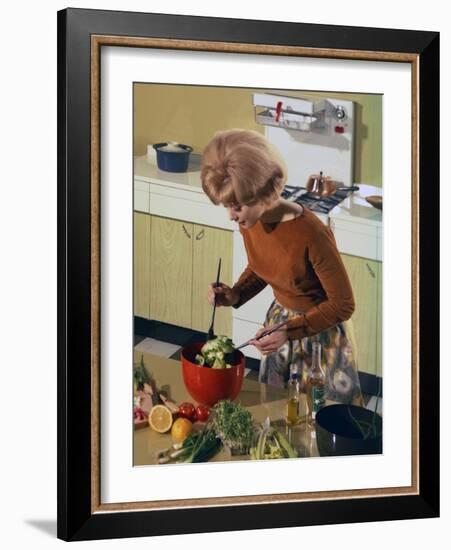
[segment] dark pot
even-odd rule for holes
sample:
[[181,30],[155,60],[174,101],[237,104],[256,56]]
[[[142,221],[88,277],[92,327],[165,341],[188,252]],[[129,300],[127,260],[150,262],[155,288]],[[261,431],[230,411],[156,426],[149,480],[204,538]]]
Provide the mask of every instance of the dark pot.
[[[160,170],[171,172],[186,172],[188,167],[190,153],[194,150],[190,146],[173,142],[163,142],[152,145],[156,152],[157,160],[157,165]],[[174,148],[174,150],[165,151],[164,148],[169,146]]]
[[337,404],[324,407],[317,412],[316,417],[316,436],[318,449],[320,456],[338,456],[372,454],[378,454],[382,453],[382,417],[376,413],[375,423],[377,432],[380,436],[363,439],[362,435],[358,428],[353,421],[349,414],[349,409],[357,421],[364,421],[372,423],[373,419],[373,411],[354,405]]

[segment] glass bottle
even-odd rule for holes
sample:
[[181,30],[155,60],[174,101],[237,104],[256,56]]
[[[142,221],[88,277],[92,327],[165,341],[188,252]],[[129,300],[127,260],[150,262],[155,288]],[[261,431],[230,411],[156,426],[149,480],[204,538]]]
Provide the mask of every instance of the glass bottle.
[[286,421],[287,425],[292,426],[299,424],[301,419],[300,414],[300,391],[299,372],[299,368],[297,364],[291,364],[290,369],[290,377],[288,383],[288,389],[287,408]]
[[319,455],[317,447],[316,434],[316,432],[314,428],[312,429],[307,431],[307,443],[306,456],[309,457],[314,457]]
[[326,380],[325,370],[323,369],[321,359],[322,355],[321,350],[321,345],[317,339],[312,342],[312,363],[307,375],[306,388],[306,392],[308,411],[307,421],[309,426],[314,427],[316,414],[325,404]]

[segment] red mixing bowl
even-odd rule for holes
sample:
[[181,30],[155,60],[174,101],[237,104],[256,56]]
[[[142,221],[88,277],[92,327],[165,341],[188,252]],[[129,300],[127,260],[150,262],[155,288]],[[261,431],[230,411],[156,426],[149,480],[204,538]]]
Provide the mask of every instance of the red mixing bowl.
[[235,350],[235,359],[232,363],[232,368],[218,369],[214,369],[198,365],[195,361],[195,357],[200,351],[205,342],[192,344],[182,349],[181,358],[184,382],[187,390],[193,399],[199,403],[204,405],[213,406],[219,401],[225,399],[234,400],[240,392],[244,375],[245,357],[239,350]]

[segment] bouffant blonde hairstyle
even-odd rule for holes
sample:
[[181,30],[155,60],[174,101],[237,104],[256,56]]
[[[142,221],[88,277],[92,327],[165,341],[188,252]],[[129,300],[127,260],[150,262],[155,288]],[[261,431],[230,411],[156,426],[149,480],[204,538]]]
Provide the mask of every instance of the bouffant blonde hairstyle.
[[263,135],[253,130],[235,129],[216,132],[203,151],[201,165],[201,178],[203,190],[214,204],[221,204],[228,206],[236,204],[243,205],[250,205],[260,202],[268,203],[279,197],[284,187],[287,177],[285,164],[276,148],[266,140]]

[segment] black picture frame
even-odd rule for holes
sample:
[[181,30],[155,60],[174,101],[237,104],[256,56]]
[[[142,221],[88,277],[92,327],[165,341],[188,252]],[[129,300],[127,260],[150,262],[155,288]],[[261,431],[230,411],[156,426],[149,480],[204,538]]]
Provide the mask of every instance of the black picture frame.
[[[439,169],[439,33],[434,32],[188,16],[77,9],[58,11],[58,531],[57,536],[66,541],[297,526],[437,517],[439,513]],[[92,210],[91,56],[93,35],[266,45],[293,46],[330,51],[329,57],[345,56],[352,51],[357,60],[360,52],[373,52],[376,60],[391,52],[412,55],[416,61],[416,89],[418,105],[416,156],[412,160],[418,167],[418,239],[417,318],[419,382],[418,391],[419,423],[418,494],[292,502],[143,510],[128,510],[100,513],[93,508],[92,454],[94,442],[91,435],[93,321],[92,316]]]

